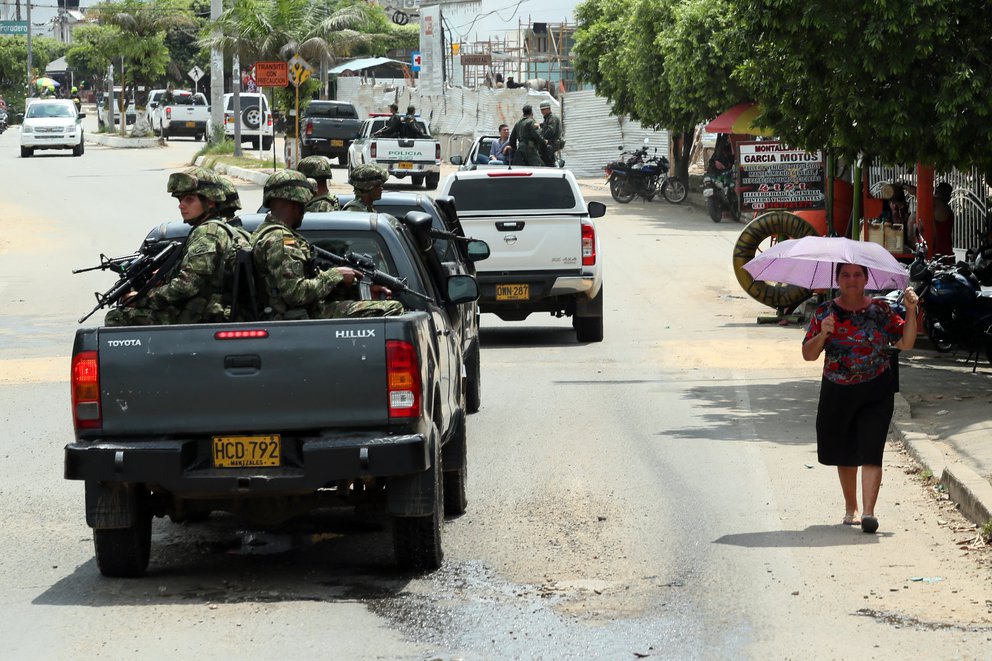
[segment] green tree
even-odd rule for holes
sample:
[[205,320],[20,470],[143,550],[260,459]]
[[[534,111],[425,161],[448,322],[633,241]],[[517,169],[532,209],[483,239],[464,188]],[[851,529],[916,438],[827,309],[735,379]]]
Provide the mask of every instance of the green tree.
[[734,10],[742,41],[750,46],[737,74],[764,108],[763,121],[789,144],[810,149],[830,146],[849,159],[863,152],[889,163],[927,162],[942,168],[973,165],[992,167],[990,103],[988,91],[992,85],[992,35],[981,20],[986,4],[975,0],[878,0],[869,4],[854,0],[734,0]]
[[[17,36],[0,36],[0,94],[8,101],[8,106],[19,112],[23,109],[24,99],[27,95],[27,37]],[[47,64],[66,53],[66,45],[54,39],[46,37],[33,37],[32,42],[32,59],[33,65],[32,78],[42,75]]]

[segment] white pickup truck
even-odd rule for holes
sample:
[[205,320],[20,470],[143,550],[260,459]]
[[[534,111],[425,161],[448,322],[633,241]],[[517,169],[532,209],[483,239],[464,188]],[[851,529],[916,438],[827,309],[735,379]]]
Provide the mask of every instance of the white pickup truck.
[[388,170],[390,175],[401,179],[409,176],[415,187],[424,184],[426,189],[432,190],[437,188],[440,179],[441,149],[440,143],[430,137],[429,128],[421,121],[417,120],[416,125],[426,137],[417,139],[393,138],[376,138],[375,134],[386,126],[388,115],[375,115],[362,123],[358,136],[349,149],[348,158],[349,172],[358,165],[369,163],[381,166]]
[[[171,101],[166,100],[166,94],[157,95],[154,102],[155,107],[150,110],[150,122],[154,132],[167,140],[172,137],[181,136],[193,137],[197,142],[205,138],[210,112],[208,101],[203,93],[196,93],[186,90],[178,90],[173,92]],[[154,103],[150,94],[149,107]]]
[[599,236],[593,220],[605,215],[606,205],[595,200],[586,204],[571,171],[551,168],[486,169],[452,173],[443,183],[440,194],[454,196],[462,226],[466,234],[487,242],[492,252],[476,273],[481,292],[479,307],[482,312],[490,312],[507,321],[521,321],[534,312],[549,312],[554,316],[570,316],[579,342],[597,342],[603,340],[603,270]]

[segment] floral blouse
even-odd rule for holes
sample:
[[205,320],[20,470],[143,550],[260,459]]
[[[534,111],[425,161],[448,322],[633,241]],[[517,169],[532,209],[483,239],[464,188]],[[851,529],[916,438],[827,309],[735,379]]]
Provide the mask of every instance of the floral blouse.
[[835,384],[847,385],[868,381],[882,374],[890,365],[890,358],[886,349],[901,338],[904,321],[885,301],[874,300],[866,307],[856,311],[848,311],[830,301],[820,305],[814,312],[804,339],[804,343],[821,331],[822,321],[831,313],[835,314],[835,329],[825,343],[824,377]]

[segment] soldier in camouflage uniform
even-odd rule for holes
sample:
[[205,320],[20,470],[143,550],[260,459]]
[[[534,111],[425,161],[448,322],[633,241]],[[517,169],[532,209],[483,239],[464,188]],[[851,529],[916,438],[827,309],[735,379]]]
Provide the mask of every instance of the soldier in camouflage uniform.
[[237,250],[249,246],[249,237],[244,230],[230,225],[218,216],[218,205],[227,201],[220,179],[209,170],[195,167],[169,176],[167,189],[179,202],[179,208],[185,222],[193,226],[184,246],[177,266],[169,279],[151,290],[140,300],[129,299],[120,307],[108,312],[105,323],[109,326],[204,323],[229,321],[234,266]]
[[382,197],[383,187],[389,176],[388,172],[383,168],[370,164],[365,164],[356,167],[349,175],[349,183],[354,187],[355,198],[344,206],[344,210],[375,213],[374,202]]
[[542,152],[542,158],[544,165],[551,167],[556,166],[556,154],[562,147],[562,126],[560,118],[552,113],[550,101],[545,100],[540,103],[539,107],[544,119],[541,125],[541,134],[547,143],[547,147]]
[[[508,147],[513,149],[512,165],[542,166],[544,162],[541,155],[547,147],[547,142],[541,134],[540,126],[533,117],[533,111],[531,105],[525,105],[522,109],[523,115],[522,119],[518,121],[511,133]],[[504,149],[507,153],[510,149]]]
[[336,196],[329,192],[327,183],[332,177],[332,170],[330,161],[327,157],[316,155],[303,158],[299,163],[297,169],[307,177],[314,180],[317,186],[315,195],[306,206],[306,212],[323,212],[340,210],[341,206]]
[[342,267],[314,271],[313,254],[309,241],[296,231],[301,225],[306,205],[313,195],[305,175],[293,170],[283,170],[270,175],[264,187],[262,204],[269,208],[269,213],[252,237],[252,251],[256,281],[264,319],[282,320],[321,318],[390,316],[401,314],[404,308],[399,301],[360,301],[355,283],[359,275],[353,269]]

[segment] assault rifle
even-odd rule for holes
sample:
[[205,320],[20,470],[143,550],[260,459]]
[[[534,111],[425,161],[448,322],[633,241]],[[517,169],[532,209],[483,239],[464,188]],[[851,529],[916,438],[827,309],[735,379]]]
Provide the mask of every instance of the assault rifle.
[[112,270],[121,275],[116,284],[104,293],[94,292],[98,304],[90,312],[77,321],[81,324],[98,310],[115,304],[132,290],[137,293],[136,298],[140,298],[171,274],[181,255],[183,242],[179,241],[172,241],[162,245],[151,245],[143,247],[142,251],[133,255],[111,259],[101,254],[101,265],[72,271],[76,273],[94,270]]
[[363,283],[379,285],[390,289],[394,294],[403,293],[408,293],[425,301],[434,302],[432,298],[419,292],[410,289],[405,280],[397,278],[377,269],[375,263],[370,256],[357,254],[349,252],[345,256],[341,256],[314,245],[311,245],[317,259],[335,266],[342,266],[351,268],[361,275]]

